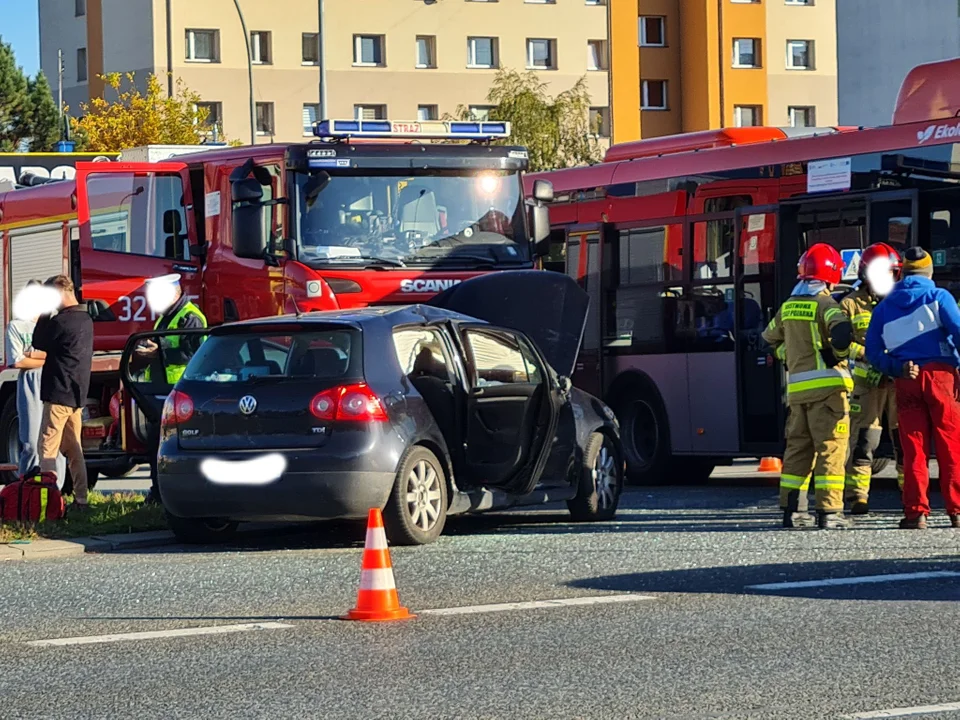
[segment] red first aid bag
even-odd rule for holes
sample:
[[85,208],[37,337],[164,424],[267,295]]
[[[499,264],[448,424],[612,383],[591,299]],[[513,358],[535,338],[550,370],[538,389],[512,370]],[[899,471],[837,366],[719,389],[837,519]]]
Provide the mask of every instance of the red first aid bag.
[[59,520],[65,516],[65,502],[56,482],[56,476],[52,473],[40,473],[33,476],[23,478],[3,488],[0,492],[0,522],[27,522],[34,523]]

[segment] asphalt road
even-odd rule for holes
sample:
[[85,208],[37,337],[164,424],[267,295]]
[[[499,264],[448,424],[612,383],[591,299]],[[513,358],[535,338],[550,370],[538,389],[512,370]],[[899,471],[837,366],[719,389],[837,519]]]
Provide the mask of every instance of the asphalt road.
[[[882,510],[850,532],[779,531],[775,489],[741,466],[706,486],[635,489],[625,496],[617,522],[574,526],[559,508],[453,520],[446,535],[432,547],[392,550],[401,601],[420,616],[407,622],[372,626],[335,619],[353,605],[358,582],[362,526],[341,524],[252,538],[227,548],[166,548],[153,552],[0,564],[0,718],[681,718],[779,718],[904,717],[875,713],[895,708],[938,707],[915,718],[960,718],[960,689],[957,602],[960,598],[960,533],[942,526],[925,532],[896,530],[896,492],[878,493]],[[265,623],[268,629],[47,647],[27,645],[36,640]],[[428,614],[424,610],[573,598],[589,603],[528,609],[476,607],[470,614]],[[628,602],[606,602],[608,595],[626,595]]]

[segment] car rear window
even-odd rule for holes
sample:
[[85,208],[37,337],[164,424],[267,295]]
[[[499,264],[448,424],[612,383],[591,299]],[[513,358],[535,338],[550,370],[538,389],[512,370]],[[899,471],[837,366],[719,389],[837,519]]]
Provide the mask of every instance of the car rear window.
[[352,329],[293,332],[271,334],[268,328],[262,332],[236,333],[211,336],[200,348],[189,364],[184,374],[184,380],[204,382],[245,382],[263,378],[314,378],[330,380],[362,377],[360,333]]

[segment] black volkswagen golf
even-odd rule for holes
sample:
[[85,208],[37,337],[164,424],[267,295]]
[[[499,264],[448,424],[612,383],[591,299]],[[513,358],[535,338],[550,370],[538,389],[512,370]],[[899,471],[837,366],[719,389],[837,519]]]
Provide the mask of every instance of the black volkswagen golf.
[[[239,522],[363,517],[371,507],[383,508],[388,537],[394,544],[425,544],[441,535],[447,515],[564,500],[575,520],[608,520],[616,514],[623,481],[623,465],[616,417],[601,401],[569,385],[587,312],[587,297],[572,279],[547,272],[525,271],[487,275],[470,280],[438,296],[431,304],[295,315],[231,323],[209,330],[141,334],[130,338],[120,366],[125,385],[150,425],[159,425],[158,483],[172,529],[183,542],[210,542],[230,536]],[[175,388],[162,385],[162,367],[147,373],[135,350],[139,343],[151,337],[164,347],[197,348]],[[163,364],[163,352],[148,362]]]

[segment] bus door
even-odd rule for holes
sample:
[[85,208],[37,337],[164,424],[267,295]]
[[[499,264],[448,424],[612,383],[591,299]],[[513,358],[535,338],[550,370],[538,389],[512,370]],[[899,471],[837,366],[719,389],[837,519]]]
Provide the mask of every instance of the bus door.
[[[778,259],[779,218],[776,206],[740,207],[736,216],[738,251],[735,284],[735,340],[739,409],[739,424],[741,451],[760,456],[778,453],[781,446],[784,415],[783,401],[783,372],[772,351],[762,338],[762,332],[774,316],[779,305],[777,267]],[[795,268],[796,260],[788,257],[785,262]]]
[[601,317],[603,310],[602,272],[603,252],[601,231],[594,227],[575,227],[568,230],[567,235],[566,264],[567,274],[576,281],[589,295],[589,308],[579,355],[572,380],[576,386],[598,397],[602,397],[603,386],[602,382],[601,331],[602,326]]

